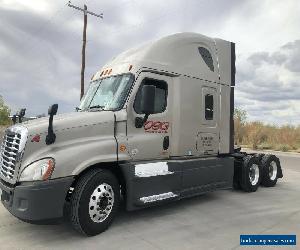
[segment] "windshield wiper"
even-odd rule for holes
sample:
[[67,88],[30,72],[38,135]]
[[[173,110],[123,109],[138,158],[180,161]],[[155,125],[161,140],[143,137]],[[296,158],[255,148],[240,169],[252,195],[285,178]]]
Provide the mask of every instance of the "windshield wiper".
[[89,109],[100,109],[104,110],[105,106],[97,105],[93,105],[95,106],[91,106],[87,109],[91,110]]

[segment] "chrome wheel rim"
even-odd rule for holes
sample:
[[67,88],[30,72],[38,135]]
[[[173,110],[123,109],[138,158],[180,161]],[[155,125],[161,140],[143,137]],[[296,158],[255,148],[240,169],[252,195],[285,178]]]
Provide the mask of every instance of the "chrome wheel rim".
[[269,170],[269,176],[270,180],[274,181],[276,179],[277,175],[277,165],[275,161],[273,161],[270,163]]
[[257,164],[252,164],[254,165],[251,165],[249,173],[249,179],[252,186],[254,186],[258,183],[259,177],[259,168]]
[[95,189],[90,197],[89,206],[89,213],[90,217],[93,222],[100,223],[107,219],[107,218],[111,212],[114,204],[114,193],[112,188],[109,184],[105,183],[102,183]]

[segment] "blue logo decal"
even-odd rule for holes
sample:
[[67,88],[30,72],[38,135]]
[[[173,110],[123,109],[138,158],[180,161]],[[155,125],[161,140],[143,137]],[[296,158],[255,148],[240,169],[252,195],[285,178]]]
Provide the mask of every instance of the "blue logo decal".
[[240,235],[240,245],[296,245],[296,235]]

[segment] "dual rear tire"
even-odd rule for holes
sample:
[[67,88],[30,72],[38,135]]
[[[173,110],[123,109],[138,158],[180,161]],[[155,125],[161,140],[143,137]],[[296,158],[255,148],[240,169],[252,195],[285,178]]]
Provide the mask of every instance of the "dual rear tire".
[[249,155],[244,157],[243,161],[243,165],[241,171],[240,185],[242,189],[243,190],[247,192],[255,192],[258,188],[261,182],[261,174],[262,172],[259,160],[258,158],[254,156]]
[[281,173],[281,168],[279,159],[274,155],[264,155],[261,160],[262,170],[262,185],[266,187],[272,187],[276,185],[278,178],[278,177],[282,177],[280,173]]
[[272,187],[276,185],[277,179],[282,177],[282,172],[279,159],[274,155],[265,154],[267,155],[260,154],[258,155],[247,155],[243,158],[241,166],[238,167],[237,174],[235,177],[234,188],[237,189],[241,189],[246,192],[255,192],[260,185],[267,187]]

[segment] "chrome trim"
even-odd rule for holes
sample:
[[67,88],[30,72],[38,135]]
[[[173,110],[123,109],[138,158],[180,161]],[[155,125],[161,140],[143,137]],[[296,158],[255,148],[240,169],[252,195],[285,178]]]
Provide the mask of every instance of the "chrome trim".
[[259,174],[260,176],[259,170],[259,166],[256,164],[252,164],[254,165],[251,165],[249,172],[249,179],[252,186],[258,185],[257,184],[259,180]]
[[140,200],[141,201],[144,203],[149,203],[157,201],[159,201],[172,198],[176,197],[179,195],[172,193],[174,192],[166,192],[168,193],[164,193],[156,195],[149,196],[145,197],[141,197]]
[[271,181],[273,181],[277,178],[277,174],[278,170],[276,169],[278,169],[277,165],[275,161],[273,161],[270,163],[269,170],[269,177]]
[[28,129],[22,126],[18,125],[13,126],[6,129],[0,149],[0,178],[9,183],[14,184],[16,181],[17,176],[20,166],[25,147],[28,137]]
[[96,188],[93,192],[90,197],[89,206],[89,215],[91,220],[96,223],[100,223],[106,220],[110,214],[113,208],[114,204],[114,194],[112,186],[106,183],[103,183],[96,187]]

